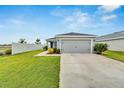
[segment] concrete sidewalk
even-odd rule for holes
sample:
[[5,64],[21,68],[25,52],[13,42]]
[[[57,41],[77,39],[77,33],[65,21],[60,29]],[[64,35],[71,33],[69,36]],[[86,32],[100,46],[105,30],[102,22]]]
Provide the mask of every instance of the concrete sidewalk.
[[94,54],[62,54],[61,57],[60,77],[60,88],[124,88],[124,63],[111,59],[98,55]]
[[43,51],[45,52],[42,52],[34,56],[61,56],[61,54],[48,54],[48,51]]

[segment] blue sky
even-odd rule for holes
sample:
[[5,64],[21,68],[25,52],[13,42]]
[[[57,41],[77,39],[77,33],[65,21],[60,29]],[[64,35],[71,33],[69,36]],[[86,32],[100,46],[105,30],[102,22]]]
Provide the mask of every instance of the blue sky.
[[47,6],[43,5],[41,6],[0,6],[0,43],[4,43],[19,42],[17,41],[21,38],[25,38],[27,42],[31,43],[35,42],[36,37],[37,38],[40,38],[42,41],[43,42],[48,38],[55,36],[53,35],[69,32],[74,32],[85,33],[89,34],[102,35],[110,33],[124,30],[124,6],[117,6],[119,5],[113,6],[93,6],[95,5],[88,6],[84,5],[80,6],[60,6],[62,5],[54,6]]

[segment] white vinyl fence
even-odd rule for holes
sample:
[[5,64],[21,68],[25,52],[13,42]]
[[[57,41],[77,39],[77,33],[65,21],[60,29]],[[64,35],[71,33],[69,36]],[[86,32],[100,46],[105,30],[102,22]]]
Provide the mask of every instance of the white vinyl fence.
[[25,52],[35,50],[42,49],[42,45],[40,44],[24,44],[16,43],[12,43],[12,55]]

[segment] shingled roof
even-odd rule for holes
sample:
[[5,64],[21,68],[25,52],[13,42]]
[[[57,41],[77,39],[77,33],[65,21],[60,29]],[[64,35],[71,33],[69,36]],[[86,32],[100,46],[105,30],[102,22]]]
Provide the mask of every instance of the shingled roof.
[[101,36],[96,38],[96,41],[104,41],[108,40],[119,39],[124,38],[124,31],[119,31],[121,32],[115,32],[111,34]]
[[55,36],[64,36],[62,35],[66,36],[70,35],[71,36],[95,36],[97,35],[87,34],[80,33],[72,32],[68,32],[70,33],[59,34]]

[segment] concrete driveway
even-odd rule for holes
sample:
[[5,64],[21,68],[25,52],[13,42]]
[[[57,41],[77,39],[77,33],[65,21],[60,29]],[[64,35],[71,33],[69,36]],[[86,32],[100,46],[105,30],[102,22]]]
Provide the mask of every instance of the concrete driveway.
[[60,78],[60,88],[94,88],[107,88],[111,87],[114,88],[123,87],[124,89],[124,63],[111,59],[98,55],[94,54],[62,54],[61,57]]

